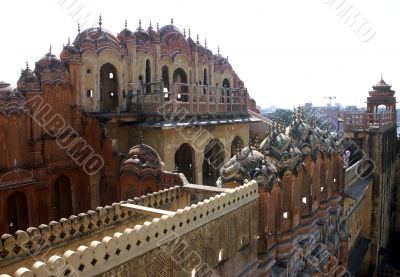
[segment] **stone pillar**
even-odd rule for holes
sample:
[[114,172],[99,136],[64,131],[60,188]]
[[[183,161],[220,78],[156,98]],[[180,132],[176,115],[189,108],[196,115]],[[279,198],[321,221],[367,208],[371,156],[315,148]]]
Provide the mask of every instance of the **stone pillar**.
[[89,177],[89,181],[90,201],[90,208],[95,211],[96,207],[101,206],[100,201],[100,191],[99,187],[100,179],[100,173],[98,173]]
[[202,169],[203,165],[203,157],[204,153],[199,151],[195,151],[195,158],[194,156],[195,161],[195,165],[196,175],[195,173],[196,179],[196,184],[203,184],[203,173]]

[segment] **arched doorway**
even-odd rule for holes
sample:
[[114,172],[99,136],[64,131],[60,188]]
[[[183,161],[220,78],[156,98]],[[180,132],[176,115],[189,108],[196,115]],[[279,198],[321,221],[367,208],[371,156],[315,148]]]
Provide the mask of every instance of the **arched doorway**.
[[176,89],[177,97],[177,101],[188,102],[188,94],[187,96],[188,91],[188,87],[181,84],[187,84],[188,82],[187,76],[185,71],[181,68],[178,68],[174,71],[173,76],[173,81],[174,83],[178,83],[175,87],[174,85],[174,89]]
[[62,175],[55,181],[54,186],[54,207],[56,220],[60,219],[61,218],[68,218],[73,214],[72,203],[72,196],[70,179],[66,176]]
[[111,63],[107,63],[101,66],[100,73],[100,112],[109,112],[114,111],[118,106],[118,85],[116,68]]
[[203,168],[203,184],[208,185],[215,186],[216,181],[219,176],[219,170],[223,164],[225,156],[224,147],[221,142],[217,139],[212,139],[209,143],[205,148],[204,153]]
[[10,234],[14,233],[18,230],[24,230],[29,227],[29,223],[28,206],[26,197],[24,193],[18,191],[10,195],[7,200],[7,211],[8,229]]
[[235,136],[231,144],[231,157],[233,157],[236,153],[242,149],[243,149],[244,145],[243,139],[239,136]]
[[193,161],[194,155],[194,151],[192,147],[188,144],[186,143],[181,145],[175,154],[175,166],[179,172],[184,174],[187,179],[190,183],[194,183],[195,181],[195,166]]

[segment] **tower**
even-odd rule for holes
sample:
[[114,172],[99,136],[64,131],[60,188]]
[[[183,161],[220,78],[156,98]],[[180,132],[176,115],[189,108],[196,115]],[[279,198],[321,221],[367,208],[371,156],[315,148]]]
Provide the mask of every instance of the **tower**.
[[384,104],[386,111],[394,113],[396,112],[396,98],[394,97],[395,91],[391,89],[391,85],[387,84],[383,79],[381,76],[381,79],[377,84],[373,86],[373,90],[369,91],[369,96],[367,99],[367,113],[378,113],[378,107]]

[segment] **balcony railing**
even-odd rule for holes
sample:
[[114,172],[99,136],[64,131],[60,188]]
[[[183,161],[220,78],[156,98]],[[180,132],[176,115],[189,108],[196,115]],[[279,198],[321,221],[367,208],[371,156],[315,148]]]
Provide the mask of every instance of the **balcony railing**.
[[377,132],[381,132],[396,126],[396,113],[392,112],[376,113],[355,112],[353,113],[344,113],[344,129],[346,132],[359,131]]
[[247,102],[248,100],[246,89],[236,89],[184,83],[173,83],[172,87],[166,92],[162,82],[153,82],[155,83],[138,84],[137,94],[132,97],[132,112],[147,114],[159,114],[161,115],[179,113],[180,114],[185,113],[189,115],[220,114],[230,114],[241,115],[248,114]]

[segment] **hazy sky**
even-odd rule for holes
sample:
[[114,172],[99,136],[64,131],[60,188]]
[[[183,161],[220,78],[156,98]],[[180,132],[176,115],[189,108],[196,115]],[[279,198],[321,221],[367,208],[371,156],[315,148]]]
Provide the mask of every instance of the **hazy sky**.
[[122,30],[126,19],[131,30],[138,28],[138,20],[142,19],[142,25],[146,30],[151,20],[154,28],[157,22],[162,26],[174,19],[174,24],[181,30],[191,28],[193,38],[198,32],[202,45],[206,37],[208,46],[215,54],[219,44],[222,55],[229,56],[229,60],[261,108],[272,105],[290,108],[308,101],[321,105],[327,103],[326,96],[337,96],[336,101],[346,105],[364,105],[368,91],[380,78],[381,73],[385,80],[393,85],[393,89],[400,91],[400,38],[397,30],[400,26],[400,4],[398,0],[363,1],[349,0],[325,0],[227,1],[216,0],[188,1],[166,0],[139,1],[59,0],[21,1],[15,0],[1,2],[0,28],[1,32],[0,71],[0,79],[15,84],[27,60],[33,69],[35,62],[48,52],[49,45],[52,44],[53,53],[59,54],[70,36],[72,42],[77,34],[77,21],[81,21],[81,30],[98,23],[98,14],[102,14],[104,28],[116,34]]

